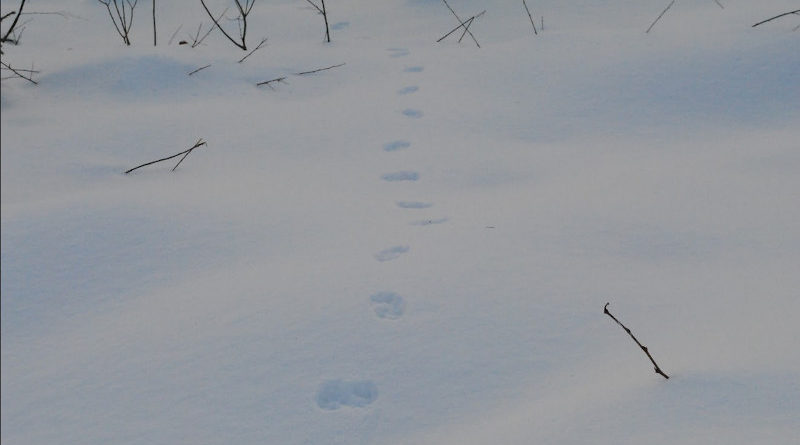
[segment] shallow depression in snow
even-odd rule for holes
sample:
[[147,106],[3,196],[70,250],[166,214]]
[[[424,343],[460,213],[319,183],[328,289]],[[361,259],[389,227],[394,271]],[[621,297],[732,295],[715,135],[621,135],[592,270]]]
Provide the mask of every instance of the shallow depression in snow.
[[322,409],[327,410],[336,410],[342,407],[364,407],[374,402],[378,396],[378,390],[376,385],[370,380],[358,380],[354,381],[340,380],[328,380],[321,385],[317,393],[316,398],[317,405]]

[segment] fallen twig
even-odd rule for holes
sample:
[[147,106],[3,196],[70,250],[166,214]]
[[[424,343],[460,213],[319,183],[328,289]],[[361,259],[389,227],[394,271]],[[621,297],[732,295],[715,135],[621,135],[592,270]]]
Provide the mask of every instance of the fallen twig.
[[[465,21],[462,21],[458,15],[450,6],[447,2],[446,0],[442,0],[445,5],[459,22],[460,24],[466,28]],[[467,29],[466,30],[466,31],[471,37],[478,47],[480,48],[480,46],[478,42],[472,33],[472,32]],[[477,17],[477,15],[472,17],[474,18],[473,19]]]
[[263,38],[256,48],[251,51],[241,59],[237,63],[241,63],[251,55],[258,50],[267,42],[267,38]]
[[664,377],[665,379],[669,379],[669,376],[664,373],[657,364],[649,352],[647,347],[640,343],[636,337],[632,333],[630,329],[625,326],[615,317],[608,311],[608,307],[611,303],[606,303],[604,307],[604,313],[610,317],[625,330],[636,343],[644,352],[650,360],[654,366],[654,369],[656,373]]
[[649,33],[650,31],[655,25],[662,17],[673,5],[675,2],[675,0],[672,0],[670,3],[658,16],[648,28],[645,33]]
[[257,83],[256,86],[268,86],[269,88],[274,90],[274,89],[271,84],[274,83],[286,83],[284,82],[286,78],[287,77],[281,77],[273,79]]
[[339,64],[323,68],[316,69],[308,71],[293,73],[295,75],[304,75],[316,73],[322,71],[344,66],[347,63],[343,63]]
[[211,66],[211,64],[204,66],[196,69],[196,70],[193,71],[188,73],[187,75],[190,76],[198,72]]
[[[465,28],[465,33],[464,32],[459,40],[459,43],[469,27],[473,21],[475,19],[483,15],[486,11],[485,10],[480,13],[469,18],[455,28],[451,30],[443,36],[438,39],[436,43],[440,42],[461,28]],[[479,43],[477,47],[480,47]],[[474,35],[473,38],[474,40]]]
[[[39,71],[23,69],[14,68],[8,64],[4,62],[0,61],[1,66],[8,70],[13,72],[17,77],[24,79],[34,84],[34,85],[38,85],[38,82],[34,81],[32,77],[33,74],[39,73]],[[28,73],[27,77],[21,73]]]
[[[462,32],[462,34],[459,38],[458,43],[461,43],[464,37],[469,31],[470,26],[475,22],[473,21],[483,15],[486,11],[485,10],[480,13],[472,17],[469,24],[467,24],[464,28],[464,32]],[[480,48],[480,46],[478,43],[478,48]],[[474,40],[474,35],[473,38]],[[477,40],[476,43],[477,45]]]
[[796,10],[780,14],[776,16],[767,19],[752,25],[752,27],[756,27],[760,25],[771,21],[788,15],[796,14],[800,13],[800,9]]
[[201,138],[193,145],[193,146],[186,150],[171,156],[160,159],[143,164],[125,171],[125,174],[128,174],[140,168],[171,159],[175,158],[179,156],[184,155],[175,166],[170,171],[175,171],[182,161],[195,149],[208,143]]

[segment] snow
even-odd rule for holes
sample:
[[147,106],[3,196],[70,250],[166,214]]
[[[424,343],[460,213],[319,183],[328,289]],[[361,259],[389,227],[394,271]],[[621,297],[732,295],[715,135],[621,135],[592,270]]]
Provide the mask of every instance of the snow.
[[[467,39],[434,41],[459,24],[439,0],[327,1],[333,42],[324,44],[323,22],[303,0],[258,1],[249,19],[248,45],[268,36],[267,45],[248,58],[216,31],[198,48],[178,44],[208,18],[195,2],[158,2],[159,44],[153,48],[148,1],[139,4],[130,47],[124,46],[97,1],[32,0],[25,10],[69,13],[31,16],[20,46],[3,45],[3,62],[39,70],[37,87],[20,79],[3,80],[1,109],[2,285],[2,443],[7,444],[273,443],[280,444],[756,443],[795,444],[800,436],[800,331],[796,319],[800,309],[800,151],[798,18],[792,15],[752,29],[752,23],[798,7],[794,1],[677,1],[647,35],[644,31],[669,2],[527,1],[535,18],[544,17],[544,29],[534,36],[521,2],[447,0],[463,19],[487,10],[470,28],[482,48]],[[648,348],[670,380],[658,376],[643,353],[602,310],[604,303]],[[185,150],[200,138],[209,142],[190,154],[175,172],[168,161],[125,174],[132,167]],[[225,9],[226,1],[207,1],[213,12]],[[281,77],[286,81],[258,87],[256,83]],[[346,64],[305,76],[295,73]],[[3,14],[18,5],[3,1]]]

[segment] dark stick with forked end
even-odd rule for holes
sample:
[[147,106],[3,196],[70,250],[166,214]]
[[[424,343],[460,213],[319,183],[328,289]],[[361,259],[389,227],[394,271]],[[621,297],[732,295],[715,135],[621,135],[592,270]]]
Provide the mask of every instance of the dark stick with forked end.
[[644,352],[650,360],[654,366],[654,369],[656,373],[662,376],[666,379],[669,379],[669,376],[662,371],[649,352],[647,347],[640,343],[636,337],[632,333],[630,329],[625,326],[615,317],[608,311],[608,307],[611,303],[606,303],[604,307],[604,313],[610,317],[627,332],[630,336],[636,343]]
[[124,172],[128,174],[140,168],[151,165],[156,163],[175,158],[179,156],[184,155],[183,156],[171,171],[175,171],[182,161],[195,149],[204,145],[208,145],[201,137],[194,145],[188,149],[174,155],[146,163],[130,169]]

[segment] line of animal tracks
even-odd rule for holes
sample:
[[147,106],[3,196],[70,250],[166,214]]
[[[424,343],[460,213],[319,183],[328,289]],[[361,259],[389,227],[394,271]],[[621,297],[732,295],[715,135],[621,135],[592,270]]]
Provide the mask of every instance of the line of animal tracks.
[[[316,399],[319,408],[329,411],[345,407],[358,408],[367,406],[378,398],[378,388],[372,380],[326,380],[319,388]],[[377,289],[367,297],[372,310],[378,319],[390,321],[402,318],[405,313],[407,303],[405,297],[390,289]],[[395,170],[382,173],[376,180],[387,182],[399,187],[423,180],[419,172],[415,170]],[[403,99],[420,92],[420,87],[413,82],[415,76],[424,71],[424,66],[406,66],[402,70],[407,83],[396,87],[396,96]],[[411,245],[388,245],[374,254],[373,259],[382,263],[391,263],[410,251]],[[402,156],[402,152],[415,149],[410,139],[387,140],[381,147],[387,156]],[[432,208],[434,203],[423,200],[403,200],[394,202],[399,208],[412,213],[420,213]],[[400,107],[393,108],[399,119],[419,120],[424,118],[423,110],[413,107]],[[445,222],[449,219],[445,217],[429,218],[411,220],[410,225],[422,227]],[[410,50],[403,48],[388,48],[389,57],[393,59],[404,58],[410,55]]]

